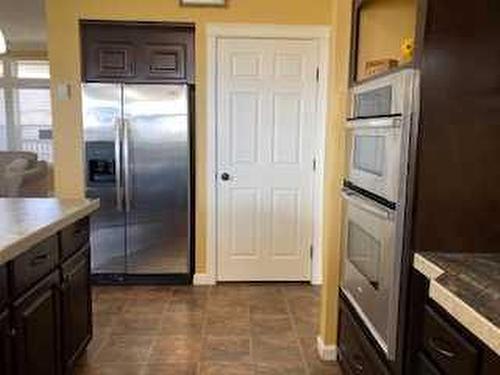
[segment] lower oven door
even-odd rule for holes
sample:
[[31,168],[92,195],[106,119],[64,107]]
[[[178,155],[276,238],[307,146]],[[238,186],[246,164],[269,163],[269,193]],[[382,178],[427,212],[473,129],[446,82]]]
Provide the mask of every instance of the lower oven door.
[[388,343],[393,343],[389,338],[389,324],[395,324],[395,322],[390,322],[391,316],[390,310],[391,296],[393,284],[395,236],[395,228],[394,211],[380,205],[349,191],[342,192],[346,205],[343,227],[343,270],[341,286],[344,292],[374,337],[391,360],[396,348],[389,347]]
[[347,128],[348,132],[349,165],[348,178],[351,183],[392,202],[398,202],[399,183],[401,158],[402,133],[401,118],[386,117],[388,118],[365,119],[349,121]]

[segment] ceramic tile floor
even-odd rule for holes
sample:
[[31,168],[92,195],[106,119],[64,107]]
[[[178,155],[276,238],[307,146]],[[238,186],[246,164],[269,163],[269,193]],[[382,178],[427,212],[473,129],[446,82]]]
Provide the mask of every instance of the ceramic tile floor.
[[98,374],[102,375],[199,374],[224,375],[325,374],[340,375],[340,370],[336,364],[320,361],[316,353],[315,341],[319,303],[319,289],[305,284],[223,284],[212,287],[169,286],[99,287],[93,288],[94,310],[94,337],[86,353],[78,363],[76,375]]

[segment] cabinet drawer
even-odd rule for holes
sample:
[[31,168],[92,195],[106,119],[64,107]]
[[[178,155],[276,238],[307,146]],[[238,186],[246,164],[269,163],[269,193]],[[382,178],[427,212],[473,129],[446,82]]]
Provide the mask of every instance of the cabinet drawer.
[[17,258],[12,263],[12,278],[13,292],[14,296],[18,296],[26,290],[37,281],[50,273],[58,264],[58,243],[57,236],[53,236],[37,245]]
[[72,255],[82,248],[89,240],[90,231],[89,218],[87,217],[78,221],[62,230],[61,235],[61,248],[60,246],[61,259],[65,259]]
[[444,320],[436,310],[426,305],[424,315],[424,328],[422,345],[424,350],[428,354],[444,373],[449,374],[477,374],[478,366],[478,350],[449,323]]
[[1,267],[0,265],[0,311],[5,304],[6,304],[7,300],[7,275],[6,266],[2,265]]
[[355,320],[351,313],[346,306],[346,302],[342,301],[340,311],[339,349],[342,360],[348,372],[358,375],[383,375],[388,374],[388,371],[379,357],[375,349],[365,336],[361,328]]

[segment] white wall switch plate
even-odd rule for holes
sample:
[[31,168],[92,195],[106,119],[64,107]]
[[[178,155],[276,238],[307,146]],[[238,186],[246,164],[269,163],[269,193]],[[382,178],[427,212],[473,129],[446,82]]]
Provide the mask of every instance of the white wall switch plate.
[[62,101],[69,100],[71,96],[71,88],[70,84],[65,83],[61,83],[56,85],[56,96],[58,100]]

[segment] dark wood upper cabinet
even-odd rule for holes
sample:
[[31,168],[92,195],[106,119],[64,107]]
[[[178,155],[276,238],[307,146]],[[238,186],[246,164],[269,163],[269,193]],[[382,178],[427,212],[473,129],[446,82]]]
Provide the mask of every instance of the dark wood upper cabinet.
[[38,284],[27,294],[18,299],[13,305],[13,316],[15,335],[15,375],[31,374],[44,375],[57,375],[61,373],[60,363],[60,305],[59,276],[58,272],[54,272]]
[[82,80],[86,82],[119,82],[142,83],[152,82],[165,83],[194,83],[194,26],[185,24],[133,23],[117,22],[81,21],[82,49]]
[[448,2],[436,0],[424,0],[421,6],[427,13],[422,26],[421,55],[419,66],[421,74],[421,102],[417,148],[416,182],[413,206],[413,225],[411,249],[416,251],[477,252],[498,252],[500,248],[500,197],[500,44],[497,39],[500,34],[500,1],[480,1],[472,2],[465,0],[453,1],[452,7]]

